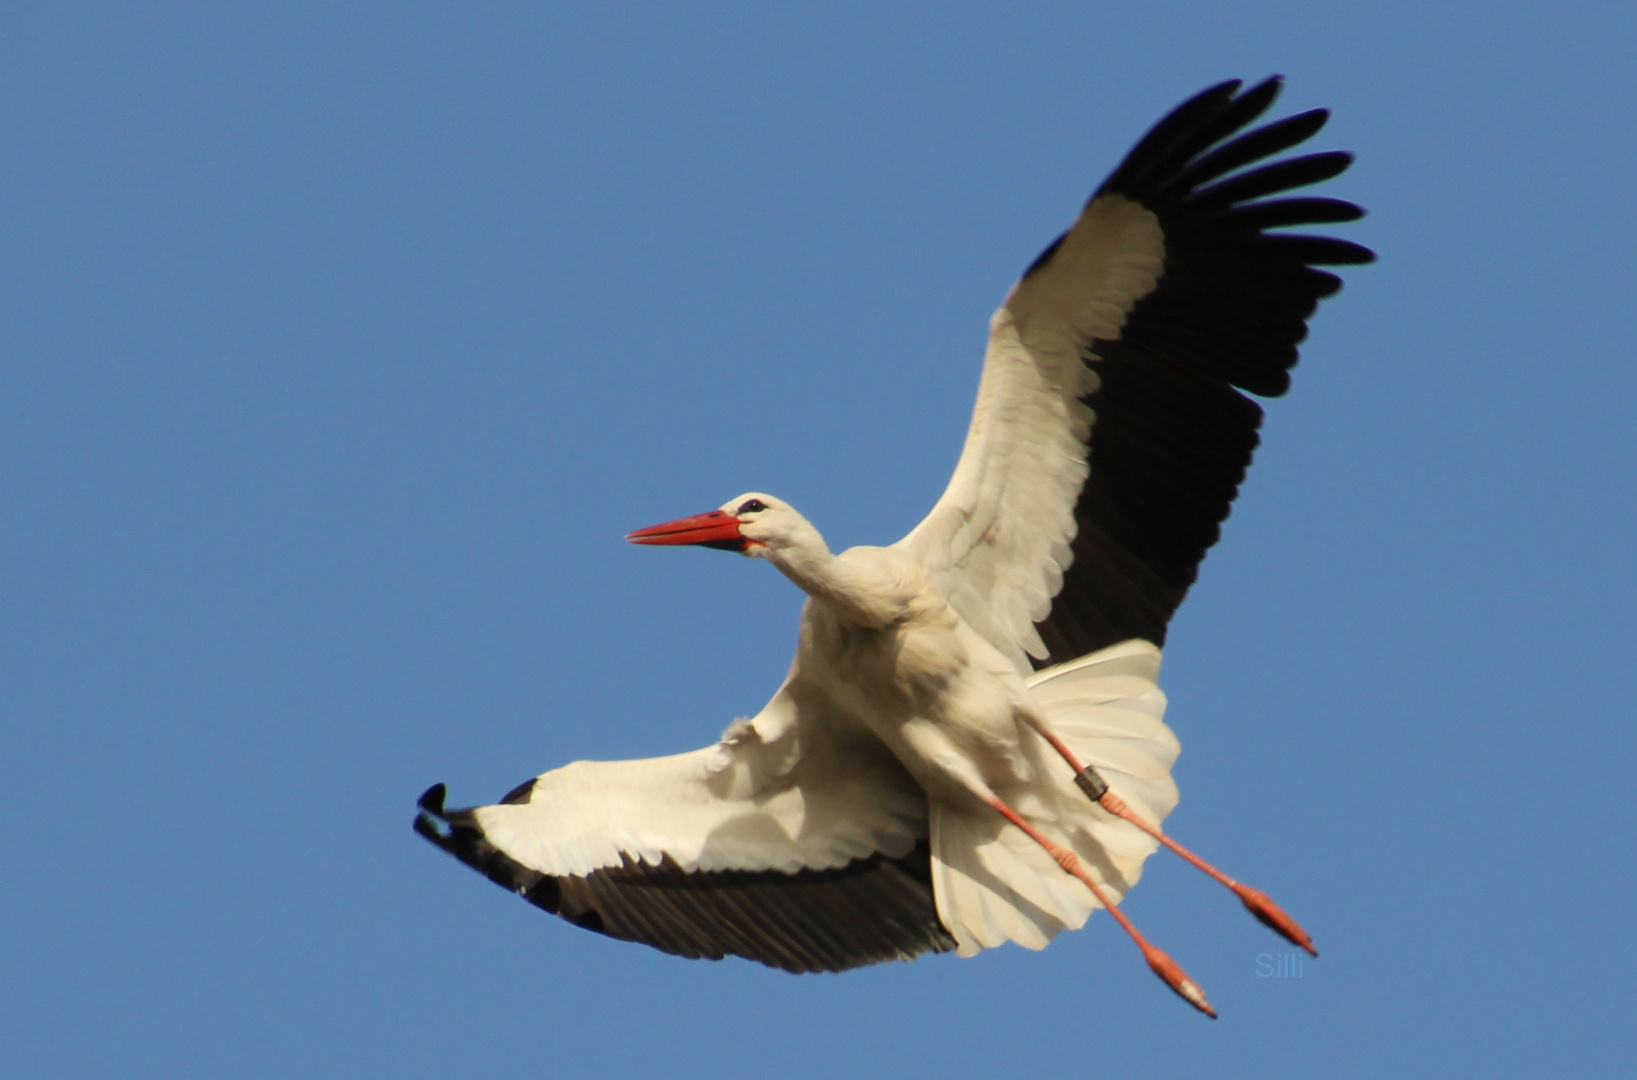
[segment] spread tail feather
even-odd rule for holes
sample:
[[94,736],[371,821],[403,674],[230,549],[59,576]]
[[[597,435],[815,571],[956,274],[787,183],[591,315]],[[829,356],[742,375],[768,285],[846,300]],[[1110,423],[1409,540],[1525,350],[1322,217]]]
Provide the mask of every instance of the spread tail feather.
[[[1084,885],[1063,872],[1044,850],[988,807],[933,798],[929,807],[933,883],[939,916],[966,957],[1008,941],[1039,950],[1065,929],[1078,929],[1099,904]],[[1160,651],[1147,641],[1130,640],[1037,674],[1030,681],[1031,692],[1047,723],[1087,765],[1095,766],[1116,794],[1157,825],[1177,803],[1177,790],[1169,772],[1181,746],[1163,721],[1165,698],[1157,685]],[[1055,840],[1074,850],[1091,873],[1117,901],[1139,880],[1143,861],[1159,846],[1149,835],[1094,805],[1073,783],[1073,772],[1031,729],[1023,736],[1037,774],[1052,781],[1030,793],[997,792]]]

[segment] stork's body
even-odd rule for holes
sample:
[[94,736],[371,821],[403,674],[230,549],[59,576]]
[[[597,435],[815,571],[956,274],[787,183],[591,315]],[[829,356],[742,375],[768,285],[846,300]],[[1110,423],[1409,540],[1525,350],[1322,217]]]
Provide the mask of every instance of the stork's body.
[[922,786],[947,798],[969,797],[989,786],[1032,778],[1020,752],[1019,716],[1031,701],[1021,676],[996,649],[969,628],[915,561],[890,548],[856,547],[824,561],[823,577],[796,581],[808,591],[791,682],[792,692],[825,700],[826,712],[841,722],[858,724],[886,745]]
[[973,422],[952,482],[925,521],[897,544],[831,553],[817,529],[781,499],[750,492],[710,512],[631,533],[634,543],[720,547],[771,562],[808,596],[787,681],[758,715],[732,723],[714,746],[664,759],[568,765],[522,785],[496,805],[446,813],[441,785],[423,795],[418,831],[488,876],[577,924],[688,956],[742,955],[794,971],[831,970],[953,948],[966,955],[1010,941],[1037,949],[1107,906],[1169,986],[1209,1013],[1200,991],[1115,908],[1161,842],[1231,887],[1260,919],[1309,950],[1308,936],[1263,895],[1223,876],[1159,831],[1178,796],[1169,771],[1178,750],[1156,681],[1166,625],[1218,531],[1254,448],[1262,411],[1240,392],[1282,394],[1309,314],[1340,282],[1314,264],[1368,262],[1370,252],[1341,240],[1267,232],[1284,225],[1354,220],[1362,211],[1336,200],[1261,198],[1339,174],[1350,158],[1320,153],[1237,171],[1309,138],[1325,121],[1317,110],[1229,139],[1267,108],[1278,88],[1273,80],[1244,92],[1226,83],[1189,100],[1152,130],[1013,289],[994,318]]

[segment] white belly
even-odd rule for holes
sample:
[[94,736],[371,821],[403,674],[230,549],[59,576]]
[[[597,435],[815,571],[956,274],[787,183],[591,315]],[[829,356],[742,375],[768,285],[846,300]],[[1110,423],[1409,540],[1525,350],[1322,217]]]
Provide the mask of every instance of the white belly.
[[973,779],[981,779],[984,787],[1007,787],[1033,775],[1020,749],[1019,710],[1031,708],[1027,689],[1003,657],[945,606],[886,630],[861,627],[838,619],[821,604],[809,603],[798,660],[804,680],[884,742],[925,788],[944,794],[970,795]]

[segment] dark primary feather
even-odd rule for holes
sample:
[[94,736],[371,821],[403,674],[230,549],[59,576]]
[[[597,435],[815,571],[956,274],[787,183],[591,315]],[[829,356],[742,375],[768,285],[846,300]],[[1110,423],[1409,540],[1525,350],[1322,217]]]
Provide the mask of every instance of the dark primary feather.
[[877,854],[835,870],[685,872],[668,860],[656,867],[633,860],[583,876],[550,876],[525,867],[490,843],[469,811],[444,810],[445,790],[440,783],[422,795],[414,827],[421,836],[506,889],[580,927],[689,958],[721,959],[729,953],[795,973],[834,971],[954,949],[955,943],[938,920],[931,888],[929,854],[925,841],[897,860]]
[[[1199,563],[1217,538],[1258,442],[1263,410],[1245,394],[1283,395],[1317,301],[1338,291],[1340,279],[1316,266],[1372,262],[1373,252],[1345,240],[1264,231],[1356,220],[1364,214],[1355,204],[1327,198],[1265,198],[1334,177],[1349,167],[1350,154],[1317,153],[1256,165],[1313,137],[1329,117],[1325,110],[1308,111],[1238,135],[1270,106],[1281,85],[1276,77],[1241,93],[1238,80],[1212,87],[1179,106],[1143,137],[1092,198],[1124,197],[1154,212],[1164,233],[1165,266],[1156,288],[1137,303],[1116,340],[1089,341],[1085,358],[1100,377],[1100,388],[1085,399],[1097,416],[1090,440],[1090,475],[1077,502],[1074,559],[1049,615],[1036,626],[1051,655],[1037,666],[1060,663],[1135,636],[1163,645],[1169,620],[1195,579]],[[1031,265],[1028,275],[1048,267],[1061,239]]]

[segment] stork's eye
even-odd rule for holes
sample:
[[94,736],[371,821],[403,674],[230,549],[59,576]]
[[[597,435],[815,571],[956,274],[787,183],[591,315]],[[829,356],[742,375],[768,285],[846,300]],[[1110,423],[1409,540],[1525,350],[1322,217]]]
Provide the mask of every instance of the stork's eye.
[[736,512],[737,515],[741,515],[763,511],[767,509],[766,505],[759,499],[749,499],[739,506]]

